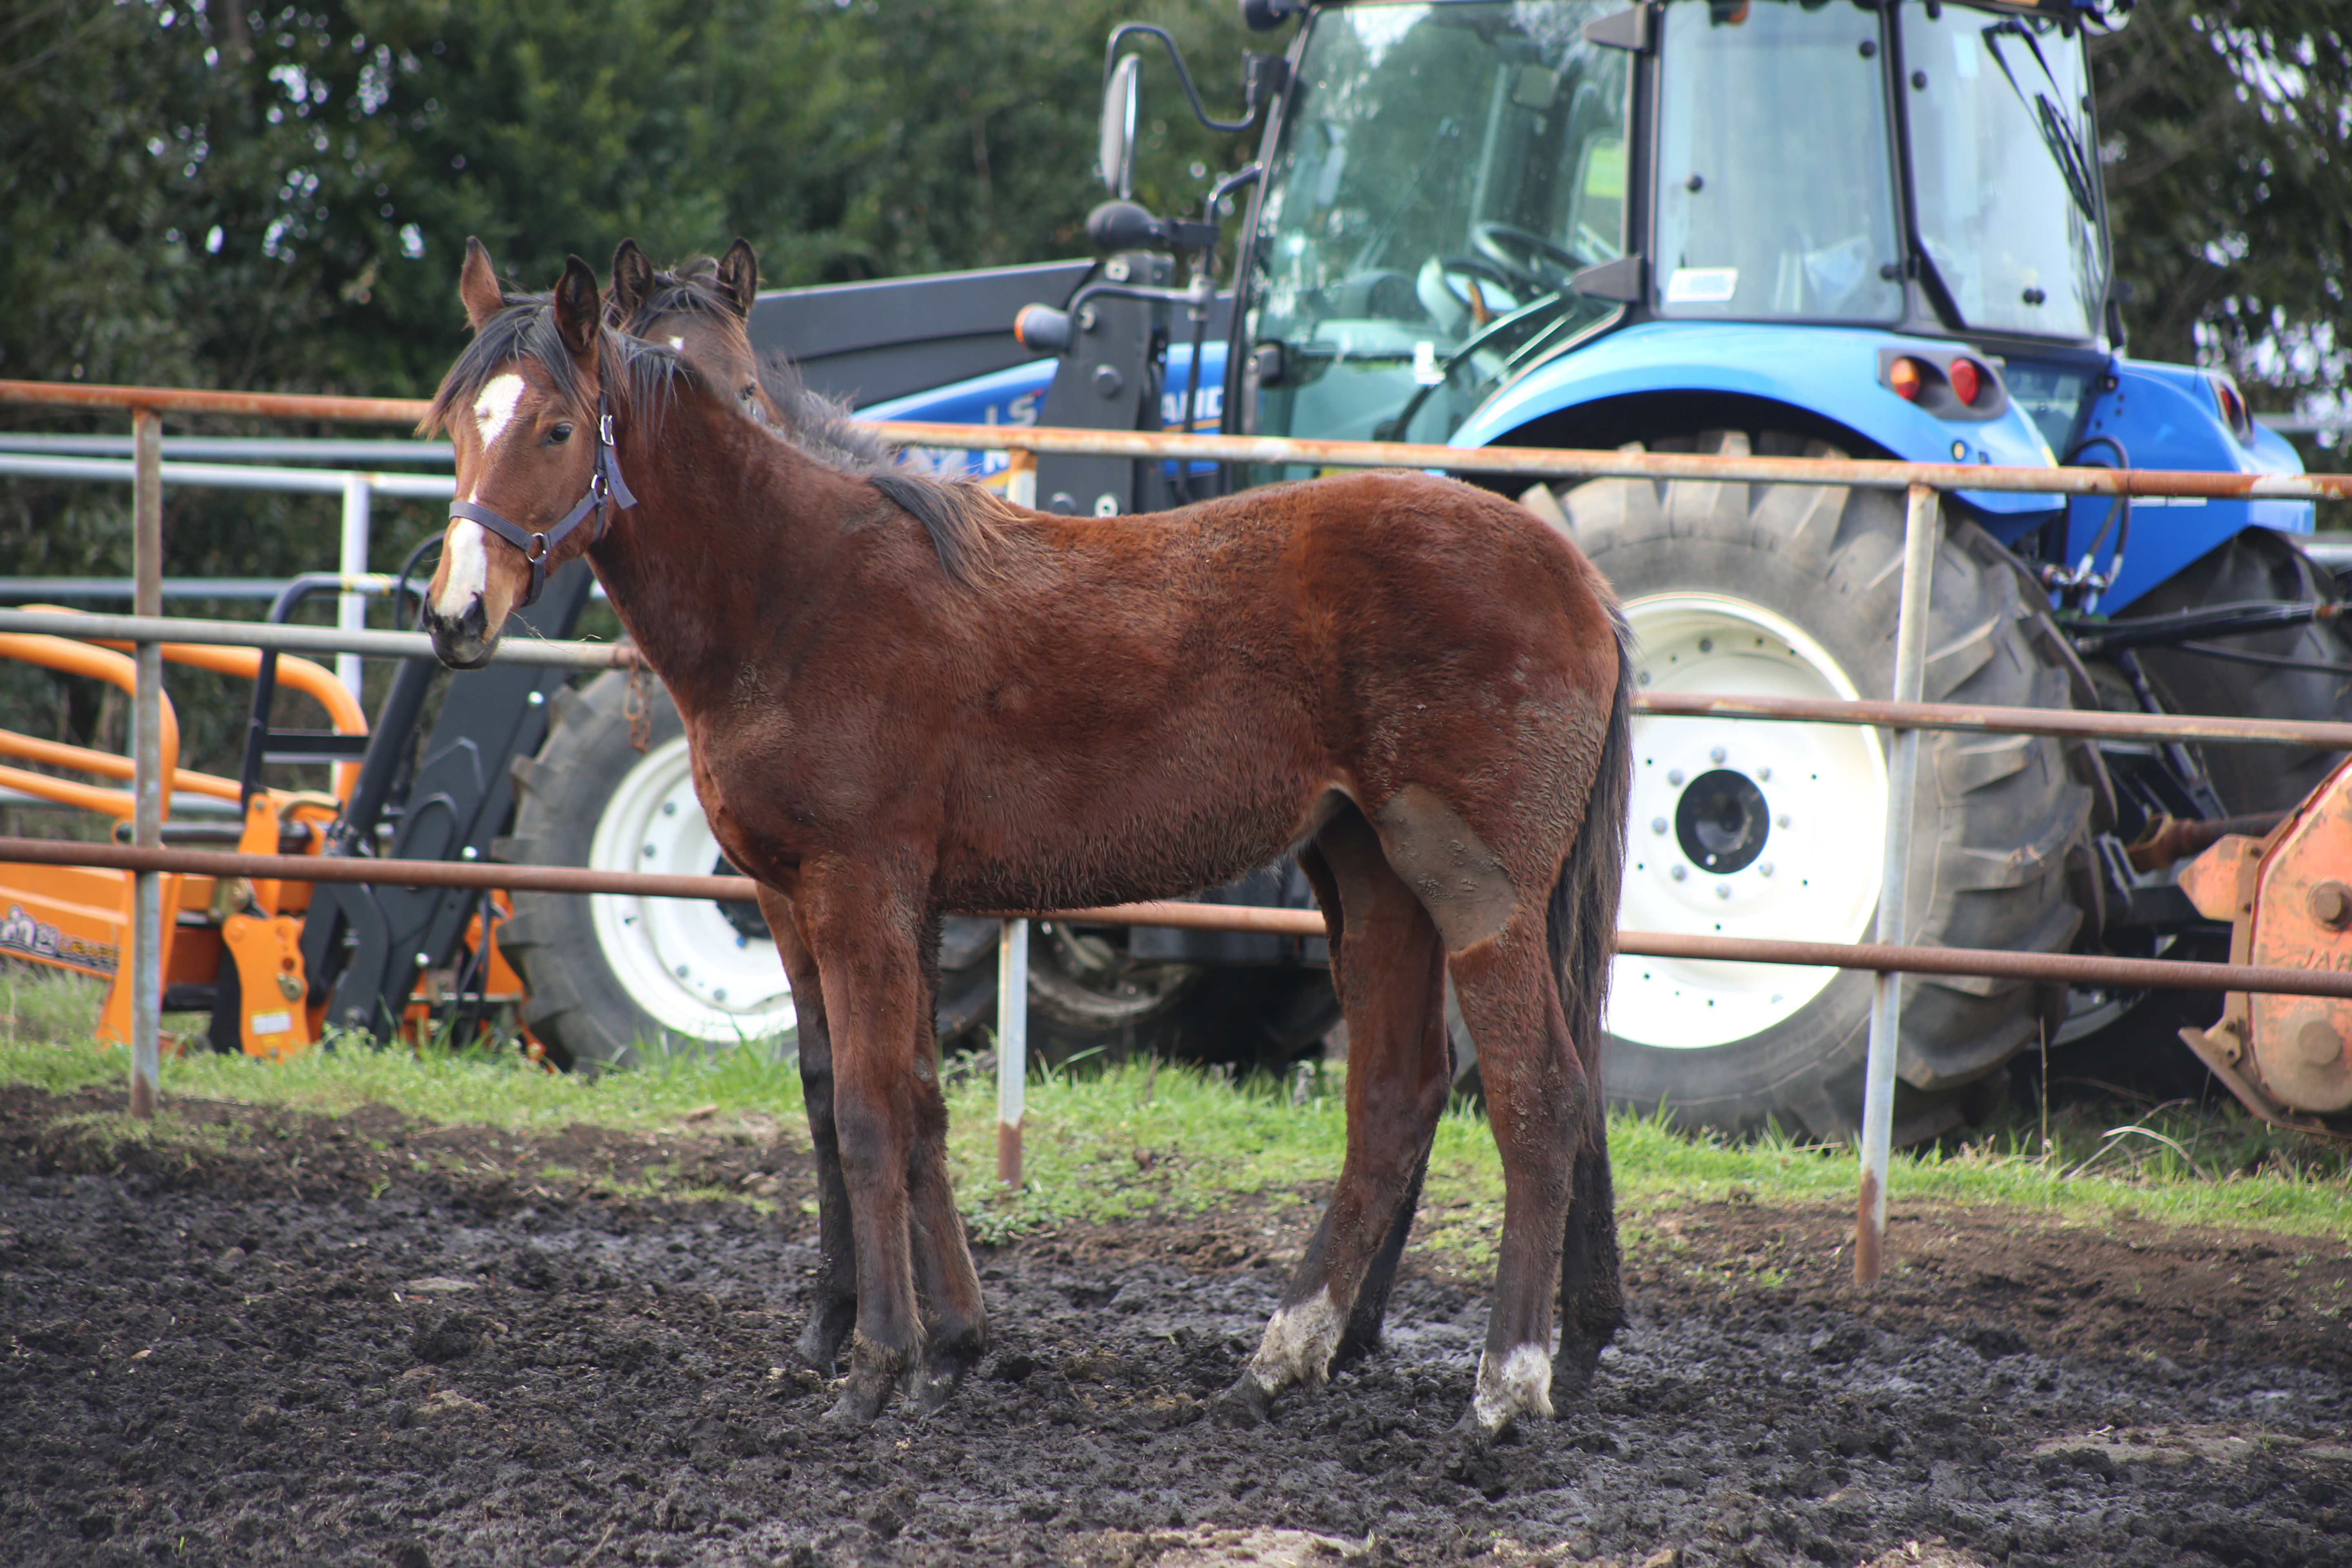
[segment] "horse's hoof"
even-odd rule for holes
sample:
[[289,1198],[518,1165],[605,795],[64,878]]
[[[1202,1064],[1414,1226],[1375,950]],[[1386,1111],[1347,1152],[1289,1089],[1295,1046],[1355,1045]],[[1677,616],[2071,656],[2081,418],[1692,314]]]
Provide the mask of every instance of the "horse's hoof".
[[835,1310],[820,1308],[814,1311],[795,1346],[795,1352],[802,1362],[821,1374],[830,1376],[836,1366],[841,1348],[847,1340],[855,1321],[855,1307],[853,1302],[845,1309]]
[[866,1425],[876,1419],[886,1403],[891,1382],[887,1376],[874,1378],[863,1369],[853,1369],[837,1401],[822,1417],[824,1422],[837,1426]]
[[961,1358],[942,1356],[929,1358],[908,1371],[902,1381],[902,1393],[911,1415],[930,1415],[948,1404],[959,1388],[970,1363]]
[[1490,1426],[1474,1402],[1449,1433],[1449,1438],[1462,1454],[1470,1455],[1484,1453],[1488,1447],[1510,1441],[1514,1431],[1514,1418],[1506,1414],[1497,1424]]
[[1274,1397],[1251,1373],[1244,1372],[1240,1378],[1219,1397],[1216,1403],[1219,1415],[1229,1425],[1242,1426],[1264,1426],[1271,1419]]

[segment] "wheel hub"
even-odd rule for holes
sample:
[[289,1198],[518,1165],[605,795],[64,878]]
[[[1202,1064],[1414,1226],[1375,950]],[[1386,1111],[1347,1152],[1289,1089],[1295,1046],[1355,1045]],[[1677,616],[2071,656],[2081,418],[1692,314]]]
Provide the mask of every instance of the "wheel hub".
[[[1740,937],[1853,941],[1864,935],[1877,901],[1886,788],[1882,742],[1875,731],[1851,726],[1669,718],[1636,720],[1631,835],[1621,914],[1623,928]],[[1799,627],[1765,608],[1725,595],[1683,593],[1632,601],[1625,609],[1639,643],[1637,682],[1648,691],[1855,699],[1860,693],[1833,659]],[[1746,1038],[1795,1016],[1835,979],[1836,969],[1628,957],[1616,960],[1608,1023],[1612,1034],[1651,1046],[1701,1048]]]
[[1759,858],[1769,836],[1769,805],[1756,782],[1738,771],[1719,767],[1696,778],[1685,789],[1675,813],[1676,839],[1686,858],[1722,877],[1742,870]]

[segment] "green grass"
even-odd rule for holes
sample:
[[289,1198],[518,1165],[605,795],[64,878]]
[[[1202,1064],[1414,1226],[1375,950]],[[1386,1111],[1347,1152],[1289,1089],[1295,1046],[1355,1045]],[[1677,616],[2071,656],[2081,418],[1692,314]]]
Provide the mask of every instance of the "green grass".
[[[1012,1194],[995,1183],[994,1084],[983,1063],[949,1063],[951,1169],[977,1235],[990,1240],[1139,1215],[1210,1211],[1238,1198],[1316,1192],[1337,1173],[1345,1146],[1341,1069],[1327,1068],[1301,1081],[1228,1083],[1202,1071],[1143,1065],[1039,1075],[1029,1084],[1023,1188]],[[2352,1174],[2342,1149],[2256,1124],[2234,1110],[2108,1107],[2060,1112],[2048,1124],[2007,1112],[1962,1141],[1896,1155],[1889,1181],[1893,1200],[1999,1205],[2078,1223],[2128,1215],[2171,1223],[2263,1228],[2352,1239]],[[645,1070],[591,1079],[549,1073],[505,1053],[375,1050],[354,1041],[278,1066],[202,1053],[163,1063],[163,1094],[262,1103],[331,1114],[378,1101],[421,1119],[549,1131],[577,1121],[632,1131],[675,1126],[686,1110],[711,1106],[713,1125],[755,1115],[776,1119],[788,1141],[804,1142],[798,1075],[758,1048],[661,1061]],[[1678,1132],[1656,1121],[1622,1114],[1612,1120],[1612,1149],[1621,1200],[1642,1211],[1745,1195],[1765,1205],[1850,1204],[1857,1178],[1852,1152],[1775,1135],[1737,1142]],[[9,978],[0,1079],[62,1091],[121,1081],[122,1056],[89,1047],[94,987],[18,972]],[[1442,1119],[1433,1148],[1417,1242],[1475,1266],[1490,1256],[1503,1196],[1498,1158],[1481,1115],[1459,1106]]]

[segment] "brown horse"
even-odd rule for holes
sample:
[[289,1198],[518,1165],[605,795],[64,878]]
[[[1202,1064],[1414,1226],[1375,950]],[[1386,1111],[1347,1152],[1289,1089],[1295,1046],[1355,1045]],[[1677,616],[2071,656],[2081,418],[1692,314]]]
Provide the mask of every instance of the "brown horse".
[[479,663],[541,572],[584,551],[686,719],[699,796],[728,857],[756,878],[786,963],[823,1002],[810,1108],[821,1161],[835,1162],[849,1279],[829,1281],[803,1348],[828,1364],[854,1317],[851,1370],[835,1415],[870,1418],[901,1376],[918,1409],[942,1401],[985,1343],[981,1295],[947,1179],[927,961],[943,911],[1064,907],[1177,894],[1219,882],[1296,847],[1331,927],[1334,977],[1349,1022],[1349,1149],[1332,1201],[1234,1395],[1250,1411],[1374,1344],[1448,1083],[1442,982],[1450,971],[1475,1040],[1507,1190],[1496,1292],[1471,1416],[1488,1434],[1551,1404],[1554,1290],[1562,1305],[1564,1365],[1580,1381],[1622,1315],[1596,1048],[1622,859],[1630,755],[1626,637],[1605,584],[1562,537],[1491,492],[1417,474],[1368,474],[1260,490],[1151,518],[1065,518],[950,497],[918,512],[872,481],[740,416],[739,398],[667,348],[606,330],[593,275],[573,258],[549,301],[509,301],[473,247],[459,287],[478,337],[445,379],[430,416],[457,445],[459,496],[425,620],[446,663]]

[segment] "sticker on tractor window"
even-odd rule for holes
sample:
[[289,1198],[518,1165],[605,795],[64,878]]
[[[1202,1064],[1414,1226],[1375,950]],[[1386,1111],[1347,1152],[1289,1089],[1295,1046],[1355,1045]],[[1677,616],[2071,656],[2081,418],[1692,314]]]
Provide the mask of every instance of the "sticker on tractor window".
[[1738,285],[1738,269],[1735,268],[1677,268],[1671,273],[1664,292],[1665,302],[1669,304],[1706,304],[1727,303],[1733,299]]
[[77,968],[104,977],[113,976],[119,965],[120,948],[61,931],[55,925],[34,919],[19,905],[11,903],[0,923],[0,952],[16,952],[39,961]]

